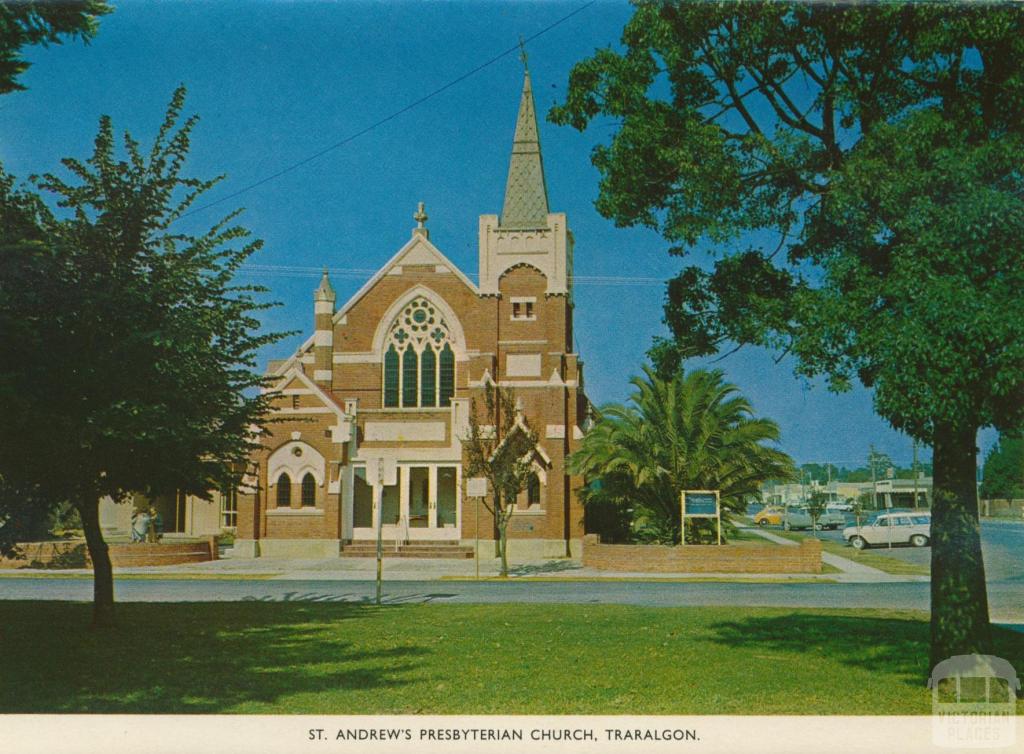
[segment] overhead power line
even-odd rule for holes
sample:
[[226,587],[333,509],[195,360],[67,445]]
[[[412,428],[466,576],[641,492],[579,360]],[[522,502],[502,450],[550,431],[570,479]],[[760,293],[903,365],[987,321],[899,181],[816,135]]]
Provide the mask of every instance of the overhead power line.
[[537,32],[520,40],[514,45],[436,89],[364,128],[296,162],[222,197],[192,209],[180,216],[187,217],[206,210],[255,189],[318,159],[332,151],[345,145],[404,114],[462,82],[512,53],[520,52],[524,44],[540,37],[593,5],[598,0],[591,0]]
[[[331,277],[346,279],[367,279],[378,272],[378,269],[353,268],[309,267],[286,265],[258,264],[253,263],[241,266],[239,272],[246,275],[281,277],[318,278],[325,269]],[[667,280],[658,277],[577,275],[572,277],[572,282],[577,285],[632,286],[663,286]]]

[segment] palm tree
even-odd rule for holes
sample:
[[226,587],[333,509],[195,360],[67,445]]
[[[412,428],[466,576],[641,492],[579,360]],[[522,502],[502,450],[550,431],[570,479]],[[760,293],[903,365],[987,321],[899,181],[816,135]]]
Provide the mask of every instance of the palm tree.
[[741,512],[748,497],[757,493],[761,484],[768,479],[787,480],[795,478],[794,462],[787,454],[766,444],[779,441],[779,425],[768,419],[754,417],[751,403],[717,370],[698,370],[664,379],[646,365],[644,375],[630,380],[636,389],[628,405],[612,404],[601,408],[600,418],[583,439],[581,447],[569,460],[571,471],[591,481],[583,495],[585,505],[608,506],[631,509],[634,534],[641,540],[679,543],[681,535],[680,492],[687,489],[719,489],[725,523],[731,513]]

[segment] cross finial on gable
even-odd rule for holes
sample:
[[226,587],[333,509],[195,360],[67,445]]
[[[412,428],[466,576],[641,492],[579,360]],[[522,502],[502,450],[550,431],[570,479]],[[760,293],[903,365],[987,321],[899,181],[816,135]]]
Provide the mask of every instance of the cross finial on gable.
[[419,236],[426,238],[429,237],[429,232],[424,223],[428,220],[428,216],[425,211],[425,206],[423,201],[417,203],[418,204],[416,213],[413,215],[413,219],[416,221],[417,225],[412,232],[414,237]]

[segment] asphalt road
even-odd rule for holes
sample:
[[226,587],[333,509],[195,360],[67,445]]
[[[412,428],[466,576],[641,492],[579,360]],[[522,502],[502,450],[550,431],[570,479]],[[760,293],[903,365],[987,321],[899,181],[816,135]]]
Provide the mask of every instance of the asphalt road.
[[[929,585],[925,583],[834,584],[808,583],[789,584],[650,582],[550,582],[394,581],[383,584],[386,603],[525,603],[614,604],[657,606],[733,605],[749,606],[929,609]],[[274,601],[372,602],[375,586],[372,581],[191,580],[169,579],[123,579],[116,582],[116,600],[125,602]],[[0,578],[0,599],[89,601],[93,593],[89,578]],[[1024,624],[1024,581],[993,583],[988,587],[992,616]]]

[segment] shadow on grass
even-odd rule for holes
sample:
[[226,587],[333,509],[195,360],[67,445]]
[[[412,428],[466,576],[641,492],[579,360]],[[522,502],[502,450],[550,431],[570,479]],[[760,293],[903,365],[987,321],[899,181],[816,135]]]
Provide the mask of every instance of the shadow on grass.
[[[793,613],[770,617],[759,617],[713,624],[711,640],[732,648],[779,650],[813,663],[816,657],[828,657],[844,665],[903,679],[903,683],[919,688],[923,686],[930,672],[928,664],[930,635],[929,622],[911,616],[886,618]],[[992,626],[993,653],[1008,660],[1016,668],[1024,668],[1024,635],[999,626]]]
[[347,690],[385,689],[407,684],[429,650],[419,645],[359,648],[367,632],[396,619],[391,609],[348,604],[249,603],[125,603],[118,605],[118,626],[104,630],[89,630],[90,604],[47,602],[0,602],[0,712],[210,713],[229,712],[246,703],[275,703],[285,695],[328,693]]

